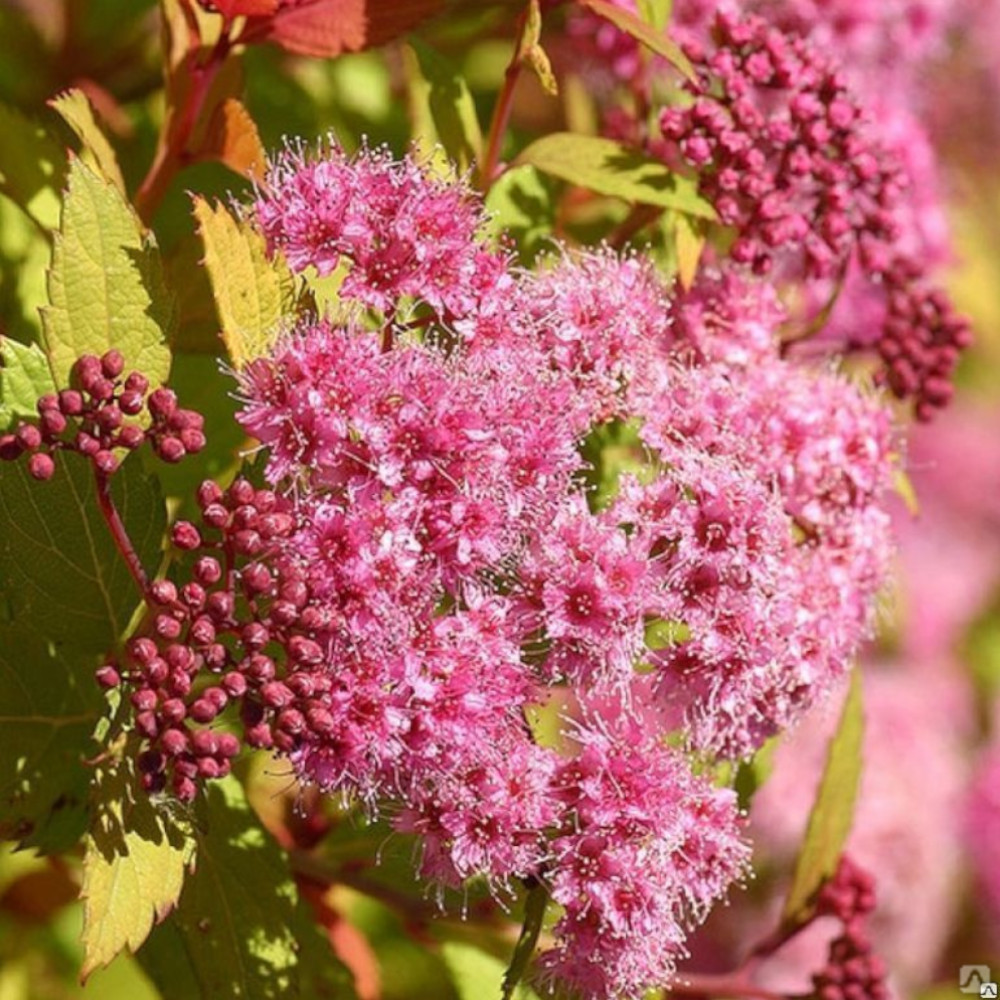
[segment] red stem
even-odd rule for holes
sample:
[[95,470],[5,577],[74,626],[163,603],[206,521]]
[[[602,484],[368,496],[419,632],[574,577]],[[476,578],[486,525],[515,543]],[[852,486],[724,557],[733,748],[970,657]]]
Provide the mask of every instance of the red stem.
[[505,72],[505,78],[494,109],[491,121],[486,152],[478,172],[478,184],[481,191],[487,191],[492,184],[496,173],[503,142],[509,122],[512,108],[514,91],[522,69],[524,36],[527,26],[528,12],[524,11],[520,16],[517,29],[517,39],[513,56]]
[[94,472],[99,505],[103,516],[108,526],[117,550],[124,560],[144,600],[147,600],[149,583],[147,575],[133,546],[113,500],[110,489],[110,478],[95,468]]
[[185,102],[177,114],[167,114],[154,159],[135,196],[135,204],[141,218],[148,224],[162,201],[175,175],[185,162],[186,147],[201,114],[210,89],[232,46],[227,27],[202,64],[195,63],[200,38],[192,33],[191,60],[194,64],[191,69],[192,84],[186,96]]
[[748,998],[748,1000],[797,1000],[787,995],[763,988],[752,982],[738,972],[718,975],[706,974],[682,974],[683,980],[672,984],[664,990],[665,994],[678,997],[705,997]]

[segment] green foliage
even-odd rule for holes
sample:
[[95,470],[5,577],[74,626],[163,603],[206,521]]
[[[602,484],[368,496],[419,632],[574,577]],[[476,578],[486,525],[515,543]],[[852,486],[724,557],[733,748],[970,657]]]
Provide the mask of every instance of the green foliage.
[[187,880],[177,911],[155,931],[138,957],[166,1000],[187,1000],[191,997],[239,996],[245,1000],[274,1000],[292,997],[315,999],[350,997],[349,976],[323,941],[316,942],[317,931],[300,902],[283,853],[255,817],[236,778],[231,777],[209,786],[197,830],[197,860],[194,872]]
[[54,375],[58,383],[66,385],[73,362],[82,353],[100,354],[112,347],[121,351],[129,367],[143,371],[154,384],[167,380],[170,366],[169,340],[174,325],[174,304],[164,283],[159,253],[151,235],[144,233],[138,218],[113,184],[96,174],[80,160],[72,160],[59,231],[56,236],[48,286],[50,305],[43,313],[44,343]]
[[513,239],[516,251],[522,263],[529,264],[541,253],[552,236],[556,207],[553,191],[554,184],[533,166],[523,165],[506,170],[490,188],[485,200],[485,207],[491,214],[491,225],[496,236],[505,231]]
[[826,763],[783,911],[783,923],[788,927],[795,927],[807,921],[812,914],[816,892],[835,871],[853,822],[855,804],[861,775],[864,728],[863,700],[860,670],[855,668],[836,733],[831,740]]
[[[100,511],[91,463],[74,455],[59,459],[54,477],[43,484],[32,480],[23,461],[0,468],[0,514],[5,528],[0,535],[0,598],[6,598],[14,621],[29,625],[56,642],[68,642],[82,651],[98,653],[111,649],[122,635],[140,598]],[[147,569],[157,566],[165,527],[165,512],[158,483],[143,473],[138,460],[127,460],[113,479],[112,495],[138,555]]]
[[457,942],[447,942],[442,947],[442,955],[461,1000],[538,1000],[538,994],[525,984],[518,984],[510,994],[504,988],[505,968],[500,960],[471,945]]
[[611,139],[557,131],[537,140],[518,155],[515,164],[529,164],[544,172],[582,187],[631,202],[653,205],[712,220],[716,218],[714,208],[697,194],[697,183],[670,170],[665,164]]
[[33,417],[37,415],[36,402],[41,395],[54,392],[57,388],[53,382],[47,359],[37,345],[24,345],[13,340],[0,338],[0,429],[5,429],[15,422],[17,418]]
[[92,772],[82,761],[95,750],[90,738],[104,703],[93,677],[94,658],[65,647],[56,647],[23,623],[0,626],[0,825],[0,839],[18,841],[47,853],[68,849],[81,837],[87,825],[86,790]]
[[464,173],[481,157],[482,135],[474,103],[466,82],[454,65],[442,55],[416,38],[409,42],[416,55],[421,73],[427,87],[427,100],[436,135],[450,158]]
[[544,886],[540,884],[530,888],[525,901],[525,910],[522,928],[510,964],[505,973],[502,986],[502,1000],[513,1000],[518,994],[519,987],[526,974],[537,944],[542,928],[548,903],[548,893]]
[[13,108],[0,103],[0,133],[3,137],[0,147],[0,190],[9,197],[43,229],[54,229],[59,222],[59,193],[66,159],[58,143],[40,126]]
[[294,309],[296,298],[296,284],[292,273],[281,258],[269,260],[263,237],[220,205],[213,206],[202,199],[194,198],[194,212],[205,249],[205,265],[209,275],[222,329],[222,336],[231,360],[237,368],[247,361],[264,353],[280,331],[282,323]]
[[92,789],[92,821],[85,842],[81,896],[84,902],[84,953],[82,977],[107,964],[124,949],[135,951],[148,935],[155,921],[161,921],[176,903],[184,883],[185,874],[194,856],[194,845],[187,823],[179,820],[137,787],[133,747],[125,746],[121,760],[99,765]]

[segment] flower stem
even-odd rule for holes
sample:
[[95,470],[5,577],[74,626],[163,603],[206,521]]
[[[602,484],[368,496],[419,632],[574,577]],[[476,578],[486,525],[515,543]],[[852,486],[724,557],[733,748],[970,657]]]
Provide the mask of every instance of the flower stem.
[[512,58],[506,69],[503,83],[494,108],[489,131],[486,151],[478,172],[478,186],[482,192],[488,191],[495,178],[503,142],[509,122],[512,108],[514,91],[522,69],[524,42],[528,19],[528,12],[526,9],[520,16],[517,23],[517,37]]
[[94,472],[99,506],[112,536],[115,546],[125,563],[144,600],[148,597],[149,580],[129,537],[113,499],[110,488],[110,477],[95,468]]

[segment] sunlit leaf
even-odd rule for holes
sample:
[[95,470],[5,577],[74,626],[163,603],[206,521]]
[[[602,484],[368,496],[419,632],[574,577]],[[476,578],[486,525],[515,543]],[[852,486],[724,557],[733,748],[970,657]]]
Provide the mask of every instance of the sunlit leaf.
[[154,385],[166,380],[170,365],[169,341],[175,318],[174,304],[165,287],[159,253],[151,236],[143,232],[140,222],[114,185],[95,173],[78,158],[70,164],[69,179],[48,282],[50,305],[43,311],[44,345],[57,383],[67,385],[72,364],[82,353],[100,354],[113,347],[121,351],[129,367],[143,371]]
[[555,182],[547,179],[529,164],[506,170],[490,188],[486,196],[485,207],[491,215],[491,226],[495,233],[506,232],[513,238],[515,249],[523,263],[530,264],[552,236],[556,208],[552,190]]
[[294,277],[282,258],[269,259],[262,236],[245,223],[237,219],[222,205],[212,205],[197,196],[194,200],[194,213],[205,248],[205,263],[211,282],[224,340],[230,359],[236,367],[265,352],[294,308],[296,293]]
[[124,949],[134,952],[146,938],[155,922],[162,920],[178,902],[187,869],[194,859],[194,843],[187,823],[179,821],[174,814],[137,788],[134,761],[128,754],[119,762],[100,764],[92,792],[93,819],[85,843],[82,895],[84,906],[82,977],[105,965]]
[[[502,997],[505,967],[500,960],[471,945],[457,942],[447,942],[442,946],[441,953],[452,979],[460,1000],[485,1000]],[[538,995],[529,987],[521,982],[510,995],[510,1000],[538,1000]]]
[[853,822],[855,803],[861,775],[864,722],[862,688],[860,671],[855,668],[837,730],[831,740],[825,767],[809,819],[807,829],[783,912],[783,923],[788,926],[799,926],[811,917],[816,892],[835,871]]
[[350,977],[325,945],[325,970],[301,965],[302,942],[319,934],[300,902],[283,853],[252,813],[240,784],[232,777],[211,784],[207,791],[203,817],[199,818],[197,860],[194,872],[187,880],[178,909],[164,925],[157,928],[138,957],[166,1000],[188,1000],[192,996],[215,997],[232,996],[250,1000],[283,1000],[286,996],[348,998]]
[[217,106],[211,117],[197,153],[198,158],[218,160],[235,172],[256,180],[262,179],[265,173],[267,156],[254,120],[241,102],[235,98],[227,98]]
[[126,190],[116,154],[98,122],[93,107],[84,92],[78,89],[70,89],[47,102],[69,125],[82,143],[81,155],[85,163],[105,179],[114,185],[122,196],[126,197]]
[[683,288],[688,291],[694,283],[699,265],[707,240],[704,226],[699,219],[679,212],[674,219],[674,236],[677,261],[677,275]]
[[17,110],[0,103],[0,189],[6,195],[44,229],[55,229],[59,222],[60,190],[65,169],[65,155],[59,144],[42,126],[32,121]]
[[518,155],[514,164],[529,164],[544,172],[583,187],[628,201],[660,206],[708,219],[716,219],[716,214],[711,205],[698,194],[696,181],[673,172],[665,164],[611,139],[562,132],[551,134],[535,141]]
[[0,337],[0,429],[5,428],[19,418],[33,417],[37,415],[36,403],[39,397],[56,390],[46,357],[36,344],[24,345],[11,339]]

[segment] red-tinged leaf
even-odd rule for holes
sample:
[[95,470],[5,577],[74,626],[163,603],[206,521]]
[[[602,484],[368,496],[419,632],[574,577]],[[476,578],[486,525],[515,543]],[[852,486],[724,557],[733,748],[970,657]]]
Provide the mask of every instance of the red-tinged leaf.
[[278,0],[211,0],[207,5],[228,19],[240,16],[255,17],[267,17],[273,15],[278,10]]
[[299,2],[280,10],[267,24],[262,36],[290,51],[305,55],[324,57],[335,56],[345,51],[355,51],[383,44],[409,31],[422,21],[442,9],[445,0],[299,0]]
[[255,123],[243,104],[235,98],[227,98],[216,108],[210,120],[197,155],[199,159],[216,159],[235,172],[256,180],[264,179],[266,160],[266,152]]
[[577,0],[584,6],[668,61],[683,74],[690,79],[694,79],[693,69],[678,45],[662,32],[658,31],[635,14],[606,0]]

